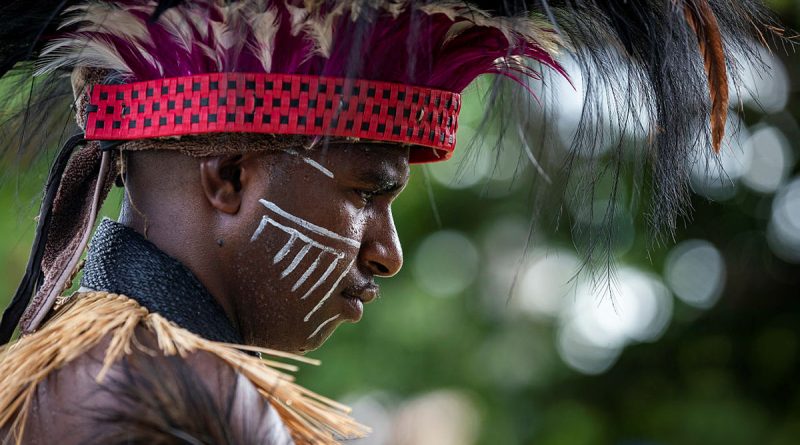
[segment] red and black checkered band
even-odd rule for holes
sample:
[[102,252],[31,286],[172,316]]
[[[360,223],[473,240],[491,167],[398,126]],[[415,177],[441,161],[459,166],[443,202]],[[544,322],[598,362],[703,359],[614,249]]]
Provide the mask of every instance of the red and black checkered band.
[[457,122],[461,98],[457,93],[385,82],[299,75],[252,73],[213,73],[117,85],[97,85],[92,88],[85,134],[88,140],[129,140],[210,133],[235,132],[345,137],[406,144],[432,148],[432,150],[413,150],[412,162],[428,162],[449,159],[455,146]]

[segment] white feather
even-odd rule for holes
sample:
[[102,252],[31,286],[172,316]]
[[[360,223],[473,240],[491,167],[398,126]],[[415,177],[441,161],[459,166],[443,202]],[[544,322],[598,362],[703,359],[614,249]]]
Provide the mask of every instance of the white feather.
[[85,38],[71,39],[55,40],[42,51],[40,59],[37,63],[37,69],[35,75],[50,73],[62,68],[70,68],[76,66],[85,66],[113,70],[123,74],[131,74],[130,69],[120,55],[108,42],[93,38]]
[[314,50],[307,56],[310,57],[315,54],[328,58],[331,54],[333,41],[333,25],[336,20],[347,12],[347,8],[351,6],[348,2],[338,4],[332,11],[323,16],[316,11],[309,15],[304,24],[303,30],[314,44]]
[[[521,39],[539,46],[554,55],[566,45],[544,19],[535,17],[492,17],[486,12],[465,6],[463,2],[448,0],[419,6],[408,0],[340,0],[333,9],[323,15],[324,0],[304,0],[300,2],[284,0],[241,0],[232,3],[225,0],[209,0],[205,2],[185,2],[182,6],[166,10],[157,22],[185,53],[173,55],[182,58],[198,48],[216,64],[211,71],[234,71],[243,47],[249,49],[258,59],[266,72],[271,72],[275,51],[275,37],[281,25],[289,26],[293,36],[303,34],[313,45],[308,57],[319,56],[330,57],[334,38],[334,24],[344,16],[357,21],[367,8],[396,17],[407,8],[413,7],[426,14],[443,14],[453,21],[443,44],[447,44],[471,27],[478,26],[492,27],[502,32],[510,42]],[[91,0],[86,3],[68,8],[62,26],[79,28],[74,36],[57,40],[46,47],[37,66],[40,73],[78,66],[90,66],[109,69],[130,76],[131,71],[110,40],[101,38],[103,34],[121,37],[131,44],[135,52],[164,75],[163,65],[153,54],[158,45],[150,34],[146,18],[158,4],[155,0],[122,7],[112,1]],[[280,24],[278,8],[285,8],[289,16],[289,24]],[[506,66],[518,66],[514,61],[505,61]]]
[[215,68],[218,72],[222,72],[223,62],[221,56],[216,49],[209,46],[204,43],[196,43],[205,56],[213,60],[215,64]]
[[271,72],[274,47],[274,40],[279,27],[279,19],[277,10],[273,8],[256,14],[250,19],[250,23],[256,43],[250,43],[252,52],[256,55],[264,68],[265,72]]
[[187,53],[191,53],[194,42],[193,30],[194,26],[185,20],[185,16],[178,11],[176,7],[164,12],[158,21],[161,25],[172,37],[174,41]]
[[66,17],[58,28],[70,27],[79,24],[78,32],[89,32],[112,33],[116,36],[130,40],[137,40],[149,44],[153,43],[145,22],[127,10],[122,9],[111,3],[90,2],[85,4],[68,8]]
[[291,21],[291,33],[294,37],[302,31],[309,14],[309,10],[303,7],[295,6],[291,5],[287,3],[286,8],[290,15]]

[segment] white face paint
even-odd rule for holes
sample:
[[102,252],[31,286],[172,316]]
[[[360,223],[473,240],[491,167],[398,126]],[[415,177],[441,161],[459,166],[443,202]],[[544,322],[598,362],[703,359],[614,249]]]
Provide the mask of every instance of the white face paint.
[[320,332],[324,326],[325,326],[331,322],[339,318],[340,314],[337,314],[321,323],[306,339],[310,339]]
[[288,240],[276,254],[273,258],[273,264],[285,263],[290,253],[297,252],[291,261],[281,272],[281,279],[285,278],[292,273],[308,253],[312,251],[317,255],[312,265],[293,283],[292,291],[297,291],[316,270],[321,263],[328,262],[328,266],[320,277],[300,299],[305,299],[328,278],[338,264],[346,255],[344,251],[336,249],[313,239],[300,231],[304,229],[333,241],[338,241],[358,247],[357,241],[344,237],[312,224],[305,220],[289,214],[272,202],[261,199],[260,202],[268,209],[298,225],[299,229],[286,226],[276,221],[268,215],[263,216],[261,222],[250,240],[255,241],[268,226],[272,226],[288,235]]
[[[278,230],[289,237],[272,259],[272,264],[281,267],[280,280],[292,279],[291,292],[300,295],[300,300],[305,300],[314,295],[322,295],[318,302],[304,317],[304,322],[308,322],[313,314],[317,312],[332,295],[339,284],[349,271],[355,262],[355,256],[337,275],[333,274],[343,263],[349,252],[359,248],[360,244],[357,240],[351,239],[319,226],[286,211],[273,202],[263,199],[259,199],[267,212],[262,218],[258,227],[251,237],[251,243],[259,238],[266,229]],[[334,174],[324,166],[294,150],[285,150],[290,154],[296,156],[325,176],[333,180]],[[307,339],[314,337],[327,325],[339,318],[341,313],[327,319],[317,326]],[[301,272],[298,267],[305,258],[315,258],[309,267]]]
[[[251,242],[257,240],[266,229],[276,230],[288,236],[287,241],[272,258],[272,263],[281,267],[280,279],[294,279],[291,290],[299,294],[302,301],[319,291],[325,292],[317,303],[304,317],[304,321],[308,322],[313,314],[318,311],[331,296],[336,288],[355,262],[354,257],[338,275],[333,274],[347,256],[347,252],[359,247],[359,242],[333,232],[287,212],[276,204],[265,199],[259,199],[267,212],[262,218],[260,224],[251,237]],[[298,267],[302,260],[314,254],[314,260],[308,268],[301,272]],[[317,327],[312,336],[329,323],[337,319],[338,315],[327,320]]]
[[[354,247],[359,247],[359,241],[342,236],[328,230],[287,212],[275,204],[264,199],[260,199],[259,202],[269,210],[299,226],[300,228],[316,234],[349,244]],[[261,233],[257,230],[254,237]],[[255,239],[251,237],[251,241]]]
[[285,152],[299,157],[307,164],[313,167],[329,178],[333,179],[334,177],[333,173],[329,170],[317,162],[309,158],[304,156],[298,152],[293,150],[285,150]]

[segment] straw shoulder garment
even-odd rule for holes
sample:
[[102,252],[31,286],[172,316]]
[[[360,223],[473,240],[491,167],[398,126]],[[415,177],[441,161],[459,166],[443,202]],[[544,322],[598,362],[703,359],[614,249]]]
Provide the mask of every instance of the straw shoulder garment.
[[[296,370],[296,366],[277,361],[272,358],[291,359],[316,365],[313,360],[277,351],[207,340],[179,327],[158,314],[150,312],[135,301],[123,295],[104,292],[76,293],[64,302],[41,329],[0,350],[0,374],[4,383],[0,389],[0,431],[10,432],[8,443],[25,443],[26,426],[37,401],[37,387],[50,376],[97,348],[104,347],[95,377],[99,390],[114,380],[113,376],[119,374],[120,364],[135,356],[166,358],[183,364],[194,354],[204,354],[232,370],[241,379],[245,379],[281,418],[296,444],[336,444],[344,438],[364,437],[369,430],[348,416],[349,408],[316,394],[296,384],[289,372]],[[255,357],[251,352],[260,352],[264,358]],[[148,391],[154,391],[152,382],[147,384]],[[155,375],[163,371],[156,368]]]

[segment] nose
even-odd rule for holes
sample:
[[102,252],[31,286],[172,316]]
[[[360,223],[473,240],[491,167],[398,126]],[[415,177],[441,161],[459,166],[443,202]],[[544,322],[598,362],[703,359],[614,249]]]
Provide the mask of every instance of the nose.
[[381,216],[370,220],[366,229],[359,254],[360,266],[370,272],[373,276],[390,277],[398,273],[402,266],[403,260],[402,250],[391,211],[387,209]]

